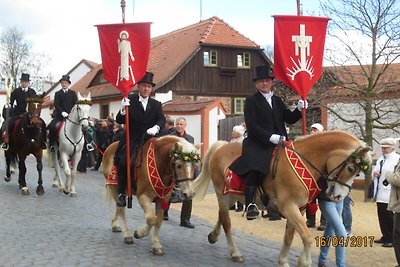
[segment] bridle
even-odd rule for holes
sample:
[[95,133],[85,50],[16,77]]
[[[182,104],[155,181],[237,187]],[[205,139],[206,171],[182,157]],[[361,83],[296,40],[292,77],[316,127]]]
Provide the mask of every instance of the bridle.
[[[181,160],[179,159],[177,160],[173,160],[173,178],[176,184],[179,186],[180,183],[187,181],[192,181],[196,178],[195,177],[189,178],[185,178],[179,179],[178,175],[176,171],[176,161]],[[195,162],[185,161],[183,162],[187,163],[191,163],[193,165],[195,164]],[[193,167],[195,166],[191,166]]]
[[[79,125],[78,126],[82,124],[82,121],[87,120],[88,122],[89,118],[90,117],[84,117],[80,118],[81,108],[80,109],[80,104],[76,104],[72,109],[70,113],[67,117],[65,121],[64,130],[64,135],[69,142],[73,145],[74,149],[72,155],[74,155],[75,154],[77,145],[82,141],[84,135],[83,134],[81,130],[80,133],[80,137],[78,141],[76,142],[75,142],[68,137],[66,127],[67,129],[67,122],[70,122],[75,125]],[[77,122],[71,119],[70,118],[71,114],[76,110],[78,120]]]
[[[298,151],[291,147],[287,146],[283,143],[278,144],[278,148],[285,148],[290,150],[297,154],[299,158],[306,162],[315,170],[319,173],[320,177],[320,178],[324,179],[329,182],[334,182],[334,185],[331,187],[333,191],[333,189],[336,183],[344,186],[350,189],[351,191],[351,186],[346,183],[340,181],[339,178],[340,174],[344,171],[345,167],[348,166],[351,160],[352,156],[352,154],[357,151],[360,147],[354,150],[354,152],[350,154],[347,158],[340,163],[334,168],[329,172],[325,171],[321,171],[313,164],[303,155]],[[276,155],[273,167],[273,177],[275,177],[277,165],[277,161],[279,160],[279,154]],[[333,173],[337,170],[339,170],[335,173]],[[354,175],[356,174],[355,172]]]

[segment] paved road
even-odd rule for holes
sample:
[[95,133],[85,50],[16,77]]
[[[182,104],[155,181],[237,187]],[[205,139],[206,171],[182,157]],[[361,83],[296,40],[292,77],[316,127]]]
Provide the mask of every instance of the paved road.
[[[241,251],[245,258],[245,264],[233,263],[228,256],[225,236],[221,235],[219,240],[215,245],[208,244],[207,237],[213,226],[202,219],[194,217],[192,221],[196,226],[195,230],[179,227],[179,212],[170,210],[170,220],[162,225],[160,239],[166,253],[163,257],[153,256],[150,251],[150,237],[135,241],[133,245],[124,245],[122,233],[112,233],[110,225],[113,212],[113,206],[106,203],[102,195],[104,188],[104,180],[100,172],[93,172],[89,168],[87,174],[79,174],[77,182],[77,198],[71,198],[51,188],[53,169],[48,168],[46,158],[44,162],[44,180],[45,194],[38,197],[35,193],[37,178],[34,158],[30,156],[27,161],[28,169],[27,183],[32,194],[28,196],[22,196],[18,188],[16,173],[10,183],[4,182],[4,157],[0,155],[0,266],[147,266],[276,266],[281,244],[258,238],[236,231],[236,240]],[[132,229],[144,223],[143,213],[135,200],[132,210],[128,210],[128,221]],[[295,266],[299,251],[292,251],[290,259],[291,266]],[[316,255],[313,255],[314,264],[316,267]]]

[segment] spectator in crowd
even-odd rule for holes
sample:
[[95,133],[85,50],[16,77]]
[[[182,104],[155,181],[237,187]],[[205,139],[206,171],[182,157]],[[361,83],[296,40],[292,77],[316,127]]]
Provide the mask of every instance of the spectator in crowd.
[[382,234],[381,238],[373,240],[375,243],[382,244],[382,247],[393,247],[393,211],[388,210],[388,206],[391,189],[391,187],[386,178],[386,174],[394,171],[395,167],[399,161],[400,155],[396,153],[395,149],[396,145],[396,140],[392,138],[386,138],[381,140],[380,144],[382,153],[381,157],[377,159],[377,163],[372,170],[372,178],[374,182],[374,196],[373,198],[377,205],[377,211],[380,229]]
[[159,135],[160,136],[168,135],[175,131],[175,127],[174,126],[175,122],[173,118],[171,116],[167,115],[166,117],[166,121],[164,129],[162,129]]
[[[192,200],[183,200],[181,211],[180,221],[180,226],[193,229],[195,227],[190,221],[192,209]],[[175,131],[171,132],[171,135],[182,137],[192,144],[194,144],[194,137],[190,135],[186,132],[187,123],[185,118],[184,117],[180,117],[176,119],[175,125]],[[168,220],[169,219],[168,210],[167,208],[165,211],[164,209],[164,220]],[[195,176],[196,178],[199,174],[199,170],[195,170],[194,178]]]
[[95,145],[98,151],[98,155],[96,160],[96,164],[92,169],[92,171],[98,171],[99,168],[101,164],[104,152],[108,146],[109,145],[110,135],[108,126],[106,121],[99,122],[99,126],[96,130],[96,138],[97,142],[96,145]]
[[[245,127],[244,127],[241,125],[237,125],[235,126],[234,126],[231,134],[231,138],[230,142],[237,142],[242,143],[244,138],[244,135],[246,131]],[[243,211],[243,203],[242,203],[239,201],[237,201],[234,205],[230,207],[230,210],[236,210],[234,211],[239,212]]]
[[400,266],[400,164],[397,164],[396,169],[394,173],[389,172],[386,174],[386,178],[389,183],[391,187],[390,197],[388,205],[388,210],[394,212],[393,219],[393,245],[398,267]]
[[113,128],[113,136],[111,142],[112,143],[121,140],[125,134],[125,131],[123,125],[121,124],[114,123]]

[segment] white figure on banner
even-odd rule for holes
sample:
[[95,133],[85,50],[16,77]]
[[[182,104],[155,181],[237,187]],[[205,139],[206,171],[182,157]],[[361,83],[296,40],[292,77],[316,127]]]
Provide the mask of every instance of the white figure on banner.
[[312,41],[312,36],[305,36],[305,25],[300,23],[300,35],[292,35],[292,40],[295,44],[295,56],[299,56],[300,53],[300,60],[298,60],[298,64],[291,56],[291,59],[294,65],[291,69],[287,68],[290,74],[287,74],[293,81],[297,73],[303,71],[307,72],[310,76],[311,79],[314,75],[314,69],[311,65],[313,57],[311,57],[308,61],[306,56],[310,56],[310,44]]
[[135,59],[132,53],[131,46],[131,42],[127,39],[129,39],[129,34],[126,30],[122,30],[119,35],[119,39],[117,40],[118,44],[118,51],[120,55],[120,65],[118,69],[118,75],[116,85],[118,85],[120,81],[124,80],[124,79],[129,81],[131,76],[133,82],[135,85],[135,79],[133,73],[132,68],[129,62],[130,58],[133,62]]

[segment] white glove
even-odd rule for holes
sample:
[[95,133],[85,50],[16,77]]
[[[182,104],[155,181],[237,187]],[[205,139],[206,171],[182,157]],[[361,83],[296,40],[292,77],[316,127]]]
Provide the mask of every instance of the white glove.
[[272,134],[269,140],[271,143],[276,144],[278,144],[280,141],[284,142],[282,141],[286,141],[286,137],[284,136],[283,136],[276,134]]
[[154,125],[154,126],[148,129],[147,129],[146,133],[149,135],[154,136],[158,133],[160,128],[159,127],[158,125]]
[[68,113],[63,111],[61,114],[64,118],[67,118],[68,117]]
[[301,111],[304,107],[306,109],[308,108],[308,104],[307,100],[304,100],[300,99],[297,104],[297,108]]
[[130,99],[128,98],[123,98],[121,101],[121,105],[125,107],[126,106],[130,106]]

